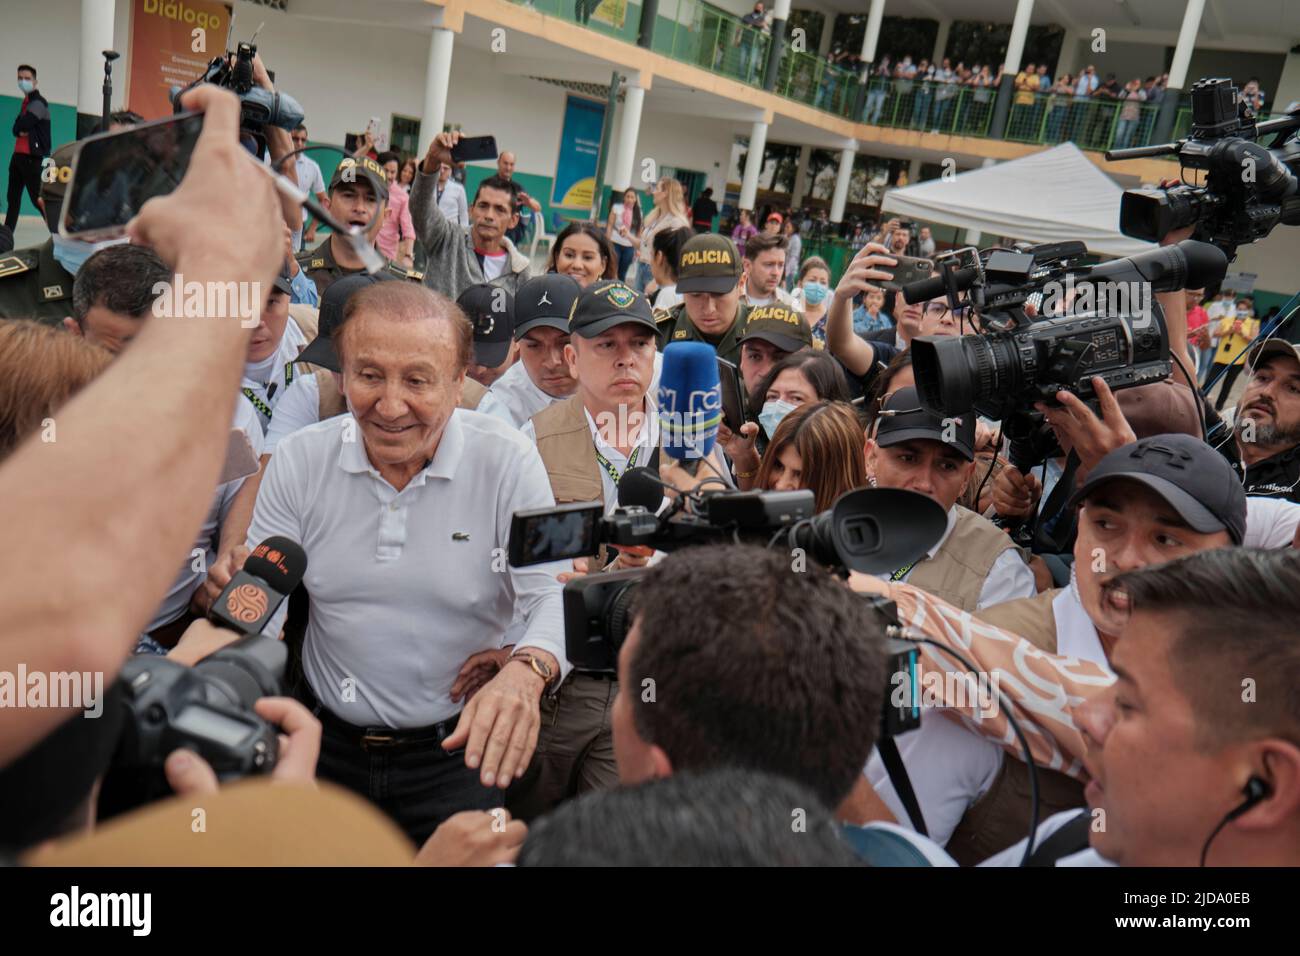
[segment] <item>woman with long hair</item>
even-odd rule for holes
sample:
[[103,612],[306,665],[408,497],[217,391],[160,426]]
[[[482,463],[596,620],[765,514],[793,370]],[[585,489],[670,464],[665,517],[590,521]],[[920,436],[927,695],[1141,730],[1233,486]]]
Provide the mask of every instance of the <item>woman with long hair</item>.
[[652,279],[653,238],[656,233],[665,228],[690,228],[689,213],[686,206],[682,184],[675,179],[664,176],[655,183],[652,192],[654,207],[643,221],[635,280],[631,283],[638,291],[645,292]]
[[4,459],[29,437],[41,429],[67,401],[102,372],[113,358],[109,352],[61,329],[27,320],[0,321],[0,460]]
[[637,191],[629,187],[623,193],[620,201],[612,204],[606,227],[606,236],[614,245],[618,260],[617,277],[626,282],[628,270],[635,260],[642,226],[642,216]]
[[783,419],[762,459],[755,482],[755,488],[776,491],[807,489],[814,492],[816,511],[821,512],[831,508],[837,499],[846,492],[865,485],[865,437],[853,408],[844,402],[818,401],[797,408]]
[[547,267],[547,271],[571,276],[584,288],[599,280],[616,278],[617,259],[613,245],[599,228],[590,222],[573,221],[561,231],[554,241]]

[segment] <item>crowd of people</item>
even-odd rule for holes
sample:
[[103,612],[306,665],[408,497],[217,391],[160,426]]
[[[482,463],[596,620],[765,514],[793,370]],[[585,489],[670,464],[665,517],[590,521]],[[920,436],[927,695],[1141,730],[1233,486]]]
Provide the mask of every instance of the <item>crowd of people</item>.
[[[680,181],[658,179],[648,213],[633,188],[615,194],[606,221],[567,223],[538,272],[511,236],[540,206],[515,179],[511,153],[467,195],[454,175],[459,132],[440,133],[417,161],[362,145],[328,180],[283,142],[271,160],[379,252],[386,265],[371,273],[353,239],[289,210],[239,145],[236,97],[203,85],[186,95],[205,125],[184,181],[139,210],[122,241],[50,240],[68,294],[0,300],[0,502],[10,539],[0,672],[102,672],[113,720],[81,720],[75,707],[0,708],[0,848],[27,862],[78,863],[112,846],[115,863],[180,861],[195,845],[123,839],[175,813],[166,798],[129,810],[112,833],[93,832],[100,781],[111,776],[124,713],[115,679],[132,657],[166,658],[188,668],[243,637],[211,621],[268,538],[296,541],[307,557],[303,581],[260,632],[288,649],[284,694],[260,698],[255,711],[282,734],[271,779],[230,785],[194,750],[175,748],[160,768],[174,794],[254,804],[236,817],[243,862],[302,862],[293,840],[256,840],[260,820],[289,812],[322,821],[341,860],[439,865],[1018,865],[1294,865],[1300,862],[1300,651],[1291,622],[1300,605],[1300,346],[1261,333],[1248,301],[1194,289],[1159,295],[1176,370],[1169,380],[1114,391],[1095,378],[1095,406],[1066,390],[1035,407],[1047,453],[1033,468],[1012,463],[1000,421],[940,415],[923,406],[913,342],[979,332],[981,316],[948,295],[908,304],[891,281],[897,255],[935,252],[929,229],[891,219],[869,232],[840,277],[801,244],[816,221],[776,212],[718,233],[710,194],[688,208]],[[839,575],[759,544],[707,544],[671,551],[605,545],[589,557],[516,566],[505,561],[514,514],[584,502],[613,513],[625,475],[643,467],[659,473],[665,506],[695,507],[693,490],[810,492],[819,513],[856,488],[904,489],[944,516],[939,538],[888,573]],[[658,399],[666,348],[701,343],[736,367],[749,413],[698,461],[668,455]],[[624,639],[601,668],[566,643],[565,589],[616,571],[639,572]],[[939,689],[908,733],[882,733],[892,690],[889,619],[866,596],[888,597],[921,647],[916,679]],[[199,321],[159,304],[177,276],[262,290],[253,324],[222,313]],[[1000,679],[1001,697],[983,707],[955,692],[967,667]],[[57,179],[40,194],[50,224],[63,202]],[[1246,386],[1226,419],[1218,415],[1241,375]],[[1221,374],[1224,384],[1212,409],[1200,389]],[[373,834],[346,848],[337,833]]]

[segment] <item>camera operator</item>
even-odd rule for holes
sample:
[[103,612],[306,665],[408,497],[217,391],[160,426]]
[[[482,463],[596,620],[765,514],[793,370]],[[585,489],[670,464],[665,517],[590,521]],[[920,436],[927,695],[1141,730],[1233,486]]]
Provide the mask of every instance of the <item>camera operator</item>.
[[[249,333],[235,315],[200,321],[163,314],[147,320],[133,344],[109,369],[58,413],[59,441],[42,443],[32,436],[0,467],[0,521],[8,533],[3,570],[8,637],[0,644],[0,670],[14,670],[20,660],[31,670],[103,671],[107,680],[116,674],[166,590],[175,569],[156,555],[182,553],[198,532],[221,466]],[[253,168],[238,142],[239,100],[223,90],[201,86],[185,94],[185,107],[207,113],[186,177],[170,196],[150,200],[127,228],[133,241],[150,246],[188,281],[270,285],[283,252],[274,192],[264,173]],[[0,711],[0,766],[9,762],[55,728],[69,711],[55,708],[19,708]],[[95,569],[95,573],[67,575],[69,566]],[[148,400],[142,400],[142,383],[148,384]]]
[[944,508],[948,516],[948,529],[927,555],[888,576],[890,581],[905,581],[930,592],[963,610],[973,611],[1037,593],[1033,573],[1009,537],[988,520],[957,504],[975,470],[976,415],[972,412],[955,419],[945,419],[922,408],[916,388],[901,388],[886,398],[866,444],[866,469],[872,486],[902,488],[928,496]]
[[[1111,659],[1118,681],[1079,707],[1077,721],[1086,743],[1085,762],[1092,780],[1087,789],[1088,810],[1063,812],[1042,822],[1037,832],[1037,866],[1300,866],[1300,720],[1294,689],[1300,676],[1300,647],[1295,640],[1294,623],[1300,611],[1300,560],[1294,551],[1264,552],[1248,548],[1207,551],[1116,577],[1109,582],[1100,599],[1124,625]],[[1021,843],[989,859],[984,865],[1016,865],[1024,851]],[[1241,688],[1248,677],[1257,692],[1247,698]],[[1094,825],[1100,812],[1105,826]]]
[[[538,447],[556,502],[601,501],[607,514],[617,506],[618,484],[627,469],[643,466],[658,470],[660,462],[659,422],[655,401],[646,395],[654,374],[657,328],[647,299],[617,280],[602,280],[581,291],[572,307],[565,358],[578,387],[575,394],[540,411],[521,429]],[[509,795],[510,807],[516,815],[530,820],[577,793],[612,786],[617,778],[608,714],[618,687],[611,674],[574,671],[543,704],[543,728],[534,765]],[[645,565],[645,557],[621,552],[609,567],[618,569]],[[609,557],[602,551],[592,566],[603,566]]]
[[1216,441],[1219,450],[1238,472],[1248,495],[1277,498],[1300,503],[1300,347],[1279,338],[1270,338],[1256,345],[1249,353],[1247,385],[1237,404],[1230,437]]
[[[342,224],[366,229],[364,240],[375,247],[377,236],[385,222],[388,196],[388,182],[383,168],[375,160],[344,158],[332,175],[325,205]],[[343,277],[367,272],[366,266],[347,237],[332,231],[318,246],[297,256],[296,263],[315,285],[319,295],[323,296],[333,282]],[[386,258],[385,271],[396,277],[420,282],[422,274],[411,271]]]
[[[538,736],[538,699],[565,676],[560,594],[555,563],[497,574],[494,548],[503,548],[513,512],[554,505],[540,457],[522,435],[490,416],[457,409],[471,348],[472,329],[455,304],[424,287],[402,282],[379,282],[348,299],[346,320],[334,334],[350,414],[303,429],[279,442],[258,493],[248,546],[276,533],[301,541],[310,563],[303,583],[309,603],[302,662],[305,680],[298,690],[325,725],[319,773],[375,801],[419,844],[443,820],[460,810],[499,807],[503,789],[526,768]],[[516,610],[526,631],[497,675],[460,709],[451,691],[461,664],[473,653],[498,648]]]
[[[649,570],[635,593],[632,623],[618,656],[620,690],[614,703],[614,743],[620,782],[630,785],[683,772],[701,772],[727,766],[772,773],[809,787],[827,807],[840,808],[839,816],[855,824],[889,817],[869,790],[852,815],[844,803],[862,787],[861,769],[878,735],[888,684],[883,622],[868,605],[820,568],[792,573],[788,554],[751,546],[711,545],[682,549]],[[869,862],[927,866],[945,859],[931,841],[891,824],[877,822],[845,830]]]
[[507,232],[518,223],[515,188],[512,181],[494,175],[480,182],[470,207],[470,223],[467,227],[448,220],[439,207],[436,192],[442,163],[456,169],[464,165],[452,158],[452,150],[462,138],[460,132],[438,133],[431,143],[410,190],[410,212],[415,224],[416,234],[427,255],[424,277],[425,285],[455,300],[470,285],[486,282],[501,286],[513,294],[529,276],[529,261],[507,237]]

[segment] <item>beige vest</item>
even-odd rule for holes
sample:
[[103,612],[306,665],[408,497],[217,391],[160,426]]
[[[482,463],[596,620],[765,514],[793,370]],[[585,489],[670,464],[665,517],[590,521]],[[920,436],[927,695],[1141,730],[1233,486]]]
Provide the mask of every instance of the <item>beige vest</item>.
[[[326,369],[314,372],[318,386],[319,400],[318,407],[319,421],[323,421],[347,411],[346,403],[336,384],[334,374]],[[461,400],[458,407],[470,410],[476,409],[487,391],[480,383],[466,377],[462,390]]]
[[957,516],[952,532],[934,557],[920,561],[907,579],[907,584],[920,588],[961,609],[972,612],[976,609],[983,586],[993,564],[1003,551],[1014,547],[1012,539],[987,520],[960,506],[956,506]]
[[977,619],[1022,637],[1040,649],[1050,653],[1057,653],[1056,628],[1052,604],[1054,600],[1061,592],[1060,588],[1044,591],[1032,597],[1005,602],[974,613]]
[[581,398],[577,395],[552,404],[532,417],[538,451],[546,468],[557,504],[585,501],[599,501],[604,504],[603,485],[589,426]]

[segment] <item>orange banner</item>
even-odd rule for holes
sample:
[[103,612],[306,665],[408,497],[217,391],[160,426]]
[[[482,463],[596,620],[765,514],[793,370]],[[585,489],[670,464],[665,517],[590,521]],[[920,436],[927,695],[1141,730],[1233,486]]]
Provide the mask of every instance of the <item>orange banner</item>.
[[202,74],[212,58],[224,52],[231,15],[231,6],[212,0],[132,0],[131,19],[130,69],[127,100],[129,108],[147,119],[156,119],[174,113],[169,94],[173,87],[184,87]]

